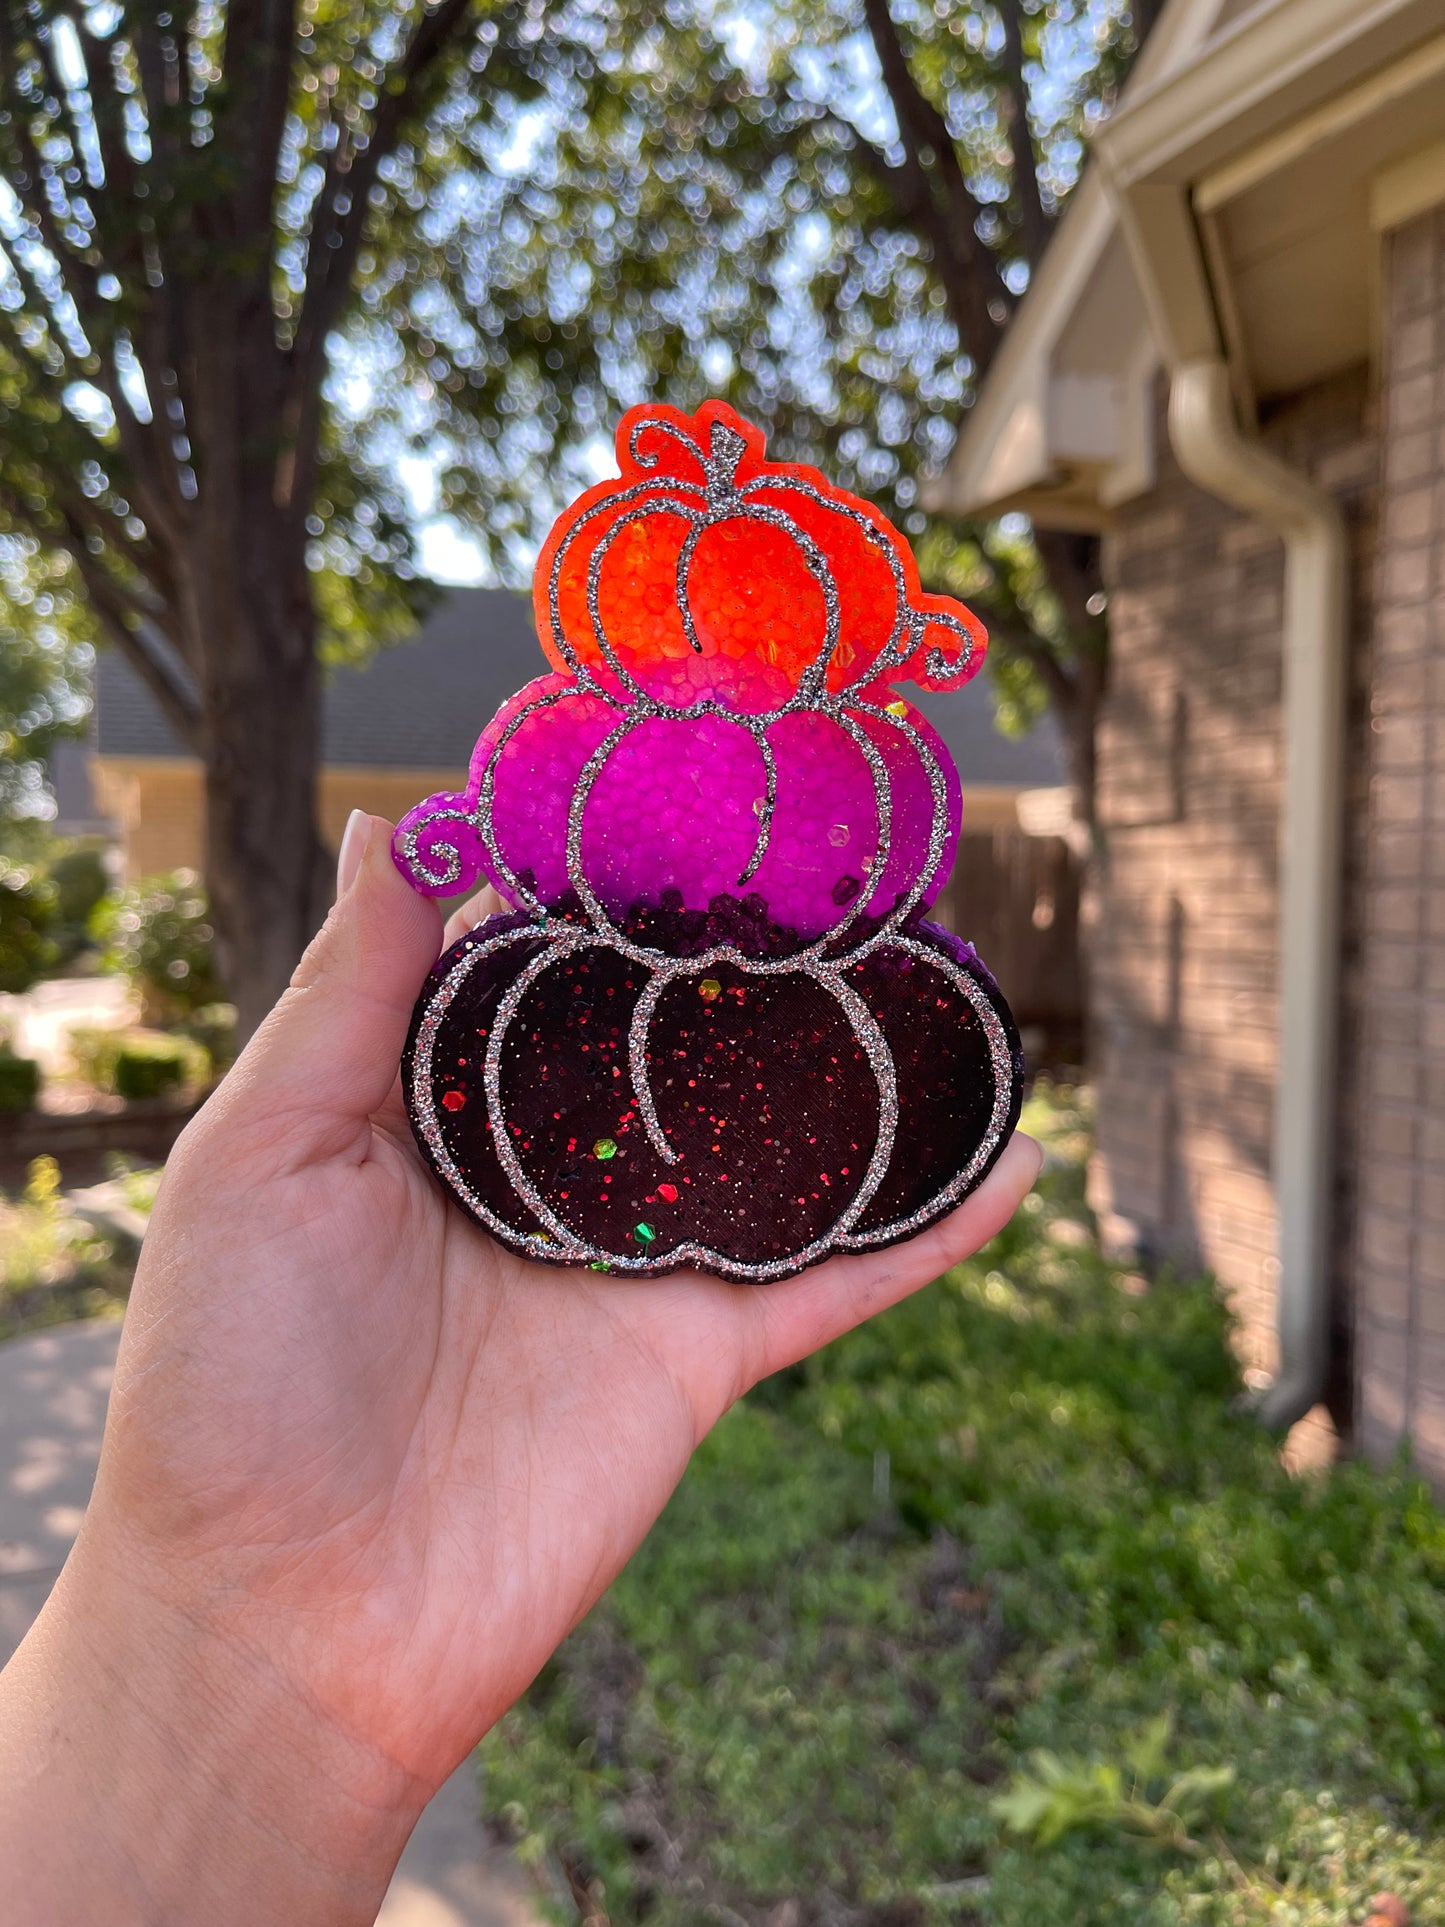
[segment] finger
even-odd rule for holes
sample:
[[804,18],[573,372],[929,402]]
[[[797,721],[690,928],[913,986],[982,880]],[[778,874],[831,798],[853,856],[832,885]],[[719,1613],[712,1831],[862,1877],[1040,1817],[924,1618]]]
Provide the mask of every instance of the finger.
[[219,1092],[219,1109],[233,1126],[251,1122],[277,1133],[277,1149],[286,1157],[327,1155],[358,1139],[361,1126],[392,1090],[416,997],[439,951],[440,915],[436,905],[411,889],[393,865],[390,849],[392,826],[383,818],[363,817],[348,826],[344,867],[354,871],[322,928],[305,953],[288,988],[249,1043]]
[[488,916],[505,912],[509,907],[495,888],[487,884],[448,917],[443,937],[443,948],[447,949]]
[[742,1308],[757,1320],[753,1343],[748,1349],[749,1384],[794,1363],[917,1290],[977,1251],[1004,1227],[1033,1186],[1043,1162],[1043,1150],[1033,1138],[1015,1132],[985,1182],[951,1213],[905,1242],[878,1253],[840,1256],[784,1282],[753,1292]]

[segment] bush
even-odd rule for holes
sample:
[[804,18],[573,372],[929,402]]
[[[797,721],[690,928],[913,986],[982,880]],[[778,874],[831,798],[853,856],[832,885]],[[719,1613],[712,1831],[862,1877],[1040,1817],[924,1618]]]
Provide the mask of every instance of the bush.
[[52,934],[55,917],[55,892],[46,880],[23,870],[0,871],[0,992],[22,993],[57,965],[60,953]]
[[212,1074],[219,1076],[229,1069],[237,1054],[237,1014],[235,1006],[228,1003],[216,1003],[201,1007],[177,1026],[182,1034],[205,1050]]
[[152,1098],[205,1080],[210,1063],[205,1050],[190,1038],[142,1029],[119,1030],[76,1026],[70,1033],[71,1056],[83,1078],[98,1090],[128,1099]]
[[214,939],[205,894],[195,871],[179,870],[140,882],[101,904],[94,920],[94,931],[103,946],[102,960],[105,968],[131,977],[141,991],[145,1017],[152,1023],[179,1020],[218,1002],[222,995],[214,960]]
[[178,1088],[186,1082],[189,1060],[184,1041],[165,1038],[148,1039],[132,1035],[123,1041],[115,1056],[112,1081],[115,1094],[128,1100],[156,1098]]
[[0,1043],[0,1112],[17,1112],[31,1109],[37,1100],[42,1083],[41,1069],[38,1061],[17,1055],[8,1044]]
[[53,1157],[39,1157],[30,1164],[23,1193],[14,1198],[0,1191],[0,1339],[67,1320],[115,1313],[123,1303],[130,1281],[130,1266],[117,1261],[113,1243],[69,1209],[62,1193],[59,1167]]
[[46,875],[54,895],[55,917],[54,936],[63,962],[67,962],[90,948],[92,922],[98,907],[111,889],[104,849],[95,845],[79,843],[61,847],[48,863]]
[[122,1033],[116,1029],[93,1026],[74,1026],[67,1032],[71,1060],[81,1078],[97,1090],[107,1092],[112,1089],[114,1062]]

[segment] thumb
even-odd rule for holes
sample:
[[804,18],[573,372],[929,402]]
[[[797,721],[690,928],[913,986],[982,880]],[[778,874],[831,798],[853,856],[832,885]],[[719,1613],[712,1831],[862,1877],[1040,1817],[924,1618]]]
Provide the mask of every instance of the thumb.
[[392,825],[382,818],[353,813],[343,842],[341,895],[299,963],[287,990],[253,1036],[213,1101],[228,1123],[260,1125],[286,1155],[328,1156],[344,1149],[392,1089],[416,998],[441,946],[442,920],[437,906],[413,891],[396,870],[390,855]]

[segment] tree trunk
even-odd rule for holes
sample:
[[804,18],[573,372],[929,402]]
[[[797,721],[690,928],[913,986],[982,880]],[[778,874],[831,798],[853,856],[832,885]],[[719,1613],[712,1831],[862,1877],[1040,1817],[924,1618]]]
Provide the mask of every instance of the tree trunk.
[[187,415],[197,447],[200,490],[178,577],[179,609],[200,688],[199,750],[205,769],[205,870],[222,976],[245,1038],[279,997],[330,900],[330,868],[316,825],[316,773],[319,760],[320,672],[316,657],[317,624],[306,560],[305,507],[283,490],[285,369],[275,350],[268,283],[243,277],[234,282],[221,278],[197,291],[197,350],[186,369]]
[[290,512],[278,511],[270,496],[273,465],[235,463],[235,493],[216,488],[196,529],[186,572],[186,618],[195,643],[190,659],[201,664],[199,750],[205,770],[205,873],[223,981],[237,1009],[240,1034],[248,1037],[279,996],[330,902],[331,866],[316,824],[316,773],[319,759],[320,672],[316,657],[316,621],[301,535]]
[[319,701],[319,681],[309,617],[288,634],[269,632],[256,610],[236,610],[230,645],[205,694],[203,721],[206,814],[205,871],[222,977],[237,1008],[240,1034],[248,1037],[281,994],[304,948],[324,916],[330,895],[330,861],[317,832],[315,802]]

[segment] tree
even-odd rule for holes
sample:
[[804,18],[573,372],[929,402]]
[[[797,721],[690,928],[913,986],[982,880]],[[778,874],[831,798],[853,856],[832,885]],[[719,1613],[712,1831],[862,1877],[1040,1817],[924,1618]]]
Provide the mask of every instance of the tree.
[[[959,420],[991,363],[1079,172],[1090,128],[1107,109],[1153,16],[1120,0],[1007,0],[945,9],[915,0],[825,0],[737,18],[702,0],[676,0],[662,15],[610,36],[598,58],[608,87],[600,93],[584,64],[535,108],[525,153],[449,202],[445,187],[455,152],[409,162],[411,207],[430,207],[436,271],[424,286],[384,268],[401,239],[379,250],[348,336],[353,354],[439,370],[408,431],[415,444],[448,451],[443,500],[504,572],[534,545],[571,477],[565,452],[647,392],[689,405],[714,392],[768,425],[773,452],[814,461],[878,501],[913,534],[927,577],[979,605],[999,645],[989,657],[1005,727],[1024,728],[1051,704],[1063,725],[1079,819],[1093,823],[1095,717],[1106,670],[1105,603],[1097,539],[1054,531],[968,524],[922,511],[919,484],[945,461]],[[461,102],[454,123],[462,146],[481,150]],[[384,412],[379,437],[396,432],[397,418]]]
[[313,819],[318,720],[318,608],[383,627],[397,620],[396,587],[407,588],[407,543],[394,488],[361,488],[334,457],[323,398],[329,336],[346,309],[382,166],[468,48],[503,69],[512,50],[529,59],[527,9],[479,9],[468,0],[388,7],[333,0],[204,0],[171,11],[151,0],[0,0],[0,252],[0,527],[70,559],[100,636],[125,653],[205,772],[206,870],[226,979],[248,1027],[270,1003],[324,907],[330,877]]
[[1088,717],[1103,658],[1096,561],[1087,543],[930,526],[917,507],[917,478],[940,462],[1077,169],[1082,131],[1110,94],[1133,40],[1120,0],[1065,0],[938,11],[909,0],[843,0],[743,16],[698,0],[153,0],[0,0],[0,528],[69,560],[100,636],[125,652],[205,771],[207,878],[225,975],[246,1027],[267,1007],[320,913],[330,883],[313,816],[321,651],[397,630],[418,596],[396,459],[409,446],[441,461],[441,504],[479,533],[498,567],[515,574],[621,406],[655,391],[685,401],[718,390],[771,426],[776,452],[817,458],[906,518],[934,572],[982,601],[1012,653],[1004,695],[1020,715],[1048,694],[1066,716]]

